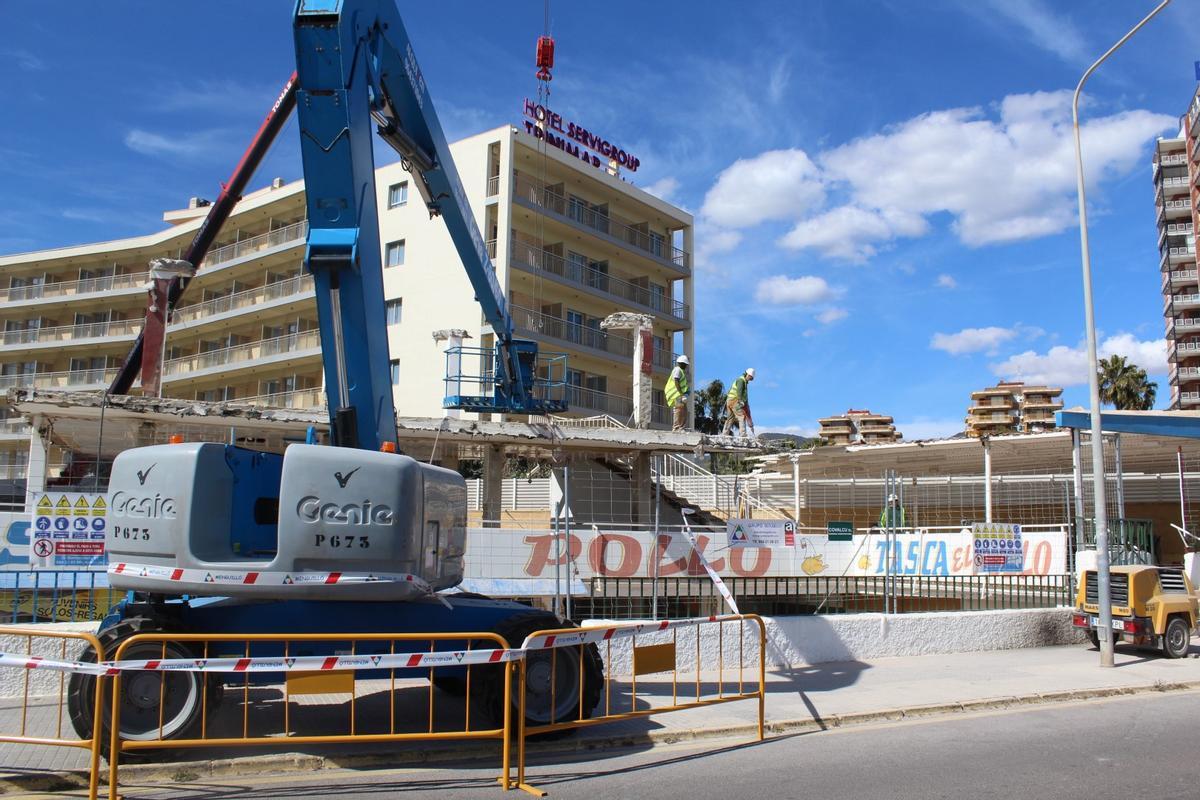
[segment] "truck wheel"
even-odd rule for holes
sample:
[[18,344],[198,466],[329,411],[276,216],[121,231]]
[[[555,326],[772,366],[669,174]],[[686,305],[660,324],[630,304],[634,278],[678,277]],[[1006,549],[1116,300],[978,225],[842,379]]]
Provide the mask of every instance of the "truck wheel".
[[[122,673],[120,690],[122,738],[128,740],[153,740],[191,737],[201,718],[204,676],[194,672],[132,672]],[[72,675],[69,685],[68,708],[72,726],[81,738],[91,737],[94,726],[93,713],[96,681],[94,677],[76,673]],[[160,621],[145,617],[131,617],[100,633],[99,638],[106,654],[111,660],[122,642],[137,634],[164,631]],[[168,642],[164,645],[158,642],[148,642],[128,648],[122,657],[128,660],[171,658],[195,658],[197,653],[180,643]],[[110,735],[111,698],[105,698],[102,707],[101,733],[103,750],[107,755]],[[209,679],[208,701],[211,710],[219,700],[221,693],[219,681],[214,677]],[[80,661],[96,661],[96,655],[90,648],[81,656]],[[135,760],[142,752],[126,754],[125,759]]]
[[[578,719],[582,705],[583,718],[590,718],[601,697],[604,679],[602,662],[594,643],[582,646],[570,646],[551,650],[531,651],[526,657],[526,726],[536,726]],[[515,615],[498,624],[496,631],[514,648],[519,647],[528,635],[539,630],[576,626],[562,621],[552,614],[540,610]],[[484,678],[472,684],[479,687],[479,700],[494,724],[500,726],[503,721],[503,671],[501,667],[489,667],[479,675]],[[514,670],[514,685],[511,699],[514,718],[519,708]],[[583,683],[580,687],[580,659],[582,655]]]
[[1185,657],[1189,649],[1191,632],[1185,618],[1176,616],[1169,619],[1162,638],[1162,653],[1167,658],[1175,659]]
[[[1100,646],[1098,632],[1095,630],[1089,630],[1087,635],[1092,647],[1093,648],[1098,650]],[[1120,640],[1120,633],[1113,632],[1112,636],[1113,646],[1115,647]]]

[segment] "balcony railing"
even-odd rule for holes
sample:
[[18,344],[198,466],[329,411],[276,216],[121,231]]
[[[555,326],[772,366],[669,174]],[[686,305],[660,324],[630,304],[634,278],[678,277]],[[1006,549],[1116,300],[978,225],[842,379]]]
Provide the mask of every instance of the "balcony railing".
[[325,390],[318,388],[305,389],[259,395],[245,398],[238,398],[230,402],[244,403],[252,405],[273,408],[304,409],[317,409],[326,407],[326,399]]
[[1195,403],[1200,402],[1200,392],[1181,392],[1179,396],[1181,403]]
[[1186,153],[1178,153],[1176,154],[1162,156],[1154,162],[1154,169],[1157,170],[1159,166],[1164,166],[1185,165],[1187,162],[1186,157]]
[[1190,380],[1200,378],[1200,367],[1180,367],[1177,371],[1177,377],[1181,380]]
[[1194,233],[1194,227],[1193,223],[1190,222],[1186,223],[1168,223],[1165,230],[1168,235],[1188,235]]
[[669,244],[665,235],[652,235],[643,224],[635,223],[610,214],[605,214],[571,201],[563,195],[540,184],[529,176],[516,172],[514,180],[514,197],[534,205],[543,207],[581,226],[612,237],[682,269],[690,269],[690,254]]
[[1162,180],[1162,184],[1164,188],[1181,188],[1186,189],[1188,185],[1189,180],[1187,176],[1181,176],[1177,177],[1167,177]]
[[320,346],[319,333],[314,330],[252,342],[165,361],[163,369],[164,376],[183,375],[194,371],[252,361],[276,355],[316,348]]
[[631,303],[637,304],[656,312],[669,314],[680,319],[689,319],[689,306],[667,296],[665,290],[661,293],[652,292],[644,287],[621,278],[574,262],[519,240],[512,240],[510,262],[530,270],[540,270]]
[[136,335],[143,323],[143,319],[132,319],[90,323],[67,326],[60,326],[4,331],[2,335],[4,344],[9,345],[50,343],[100,338],[113,338]]
[[487,178],[486,196],[490,197],[499,194],[499,175]]
[[62,389],[89,388],[109,385],[117,373],[117,369],[95,369],[57,372],[26,373],[15,375],[0,375],[0,389],[6,389],[15,387],[45,389]]
[[1171,304],[1178,306],[1192,304],[1200,304],[1200,294],[1187,294],[1171,295],[1169,296]]
[[1194,257],[1196,252],[1194,247],[1188,247],[1172,247],[1168,248],[1169,255],[1173,257]]
[[202,263],[201,269],[232,261],[263,250],[304,240],[308,232],[308,220],[302,220],[284,227],[218,248],[209,252]]
[[66,281],[0,289],[0,302],[9,302],[58,297],[70,297],[93,293],[105,293],[118,290],[141,288],[149,279],[149,272],[139,272],[70,281]]
[[[514,305],[511,309],[515,325],[527,331],[605,352],[623,359],[633,359],[634,344],[632,339],[583,325],[576,324],[563,319]],[[676,355],[666,350],[656,348],[653,355],[653,364],[662,369],[670,369],[674,363]]]
[[182,307],[174,311],[173,322],[178,324],[253,306],[287,297],[301,295],[313,291],[313,277],[308,274],[301,274],[283,280],[267,284],[263,286]]
[[1185,331],[1189,330],[1200,329],[1200,318],[1173,318],[1173,328],[1177,331]]
[[26,434],[32,431],[32,427],[29,421],[21,416],[13,416],[0,419],[0,435],[7,435]]

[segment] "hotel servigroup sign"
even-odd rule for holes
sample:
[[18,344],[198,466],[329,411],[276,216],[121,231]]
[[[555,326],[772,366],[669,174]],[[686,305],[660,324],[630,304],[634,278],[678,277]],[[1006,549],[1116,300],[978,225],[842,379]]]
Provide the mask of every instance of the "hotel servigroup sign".
[[562,116],[539,103],[524,99],[524,115],[530,119],[524,122],[526,133],[540,139],[545,139],[548,144],[597,168],[606,168],[612,163],[630,172],[636,172],[640,164],[640,160],[618,145],[572,121],[564,121]]

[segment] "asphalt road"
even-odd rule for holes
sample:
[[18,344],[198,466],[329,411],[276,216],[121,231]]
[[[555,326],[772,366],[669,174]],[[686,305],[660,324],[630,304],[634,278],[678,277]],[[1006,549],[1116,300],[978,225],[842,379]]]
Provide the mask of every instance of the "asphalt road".
[[[528,779],[557,798],[723,798],[819,798],[823,800],[972,798],[1042,797],[1057,800],[1119,798],[1200,798],[1200,772],[1196,766],[1196,733],[1200,710],[1200,693],[1171,693],[907,722],[777,737],[764,743],[722,742],[668,746],[640,752],[612,752],[595,759],[591,753],[572,763],[531,764]],[[122,785],[126,798],[264,799],[371,798],[432,795],[441,798],[496,798],[502,795],[491,771],[465,768],[327,772],[234,779],[219,784],[196,782],[169,789]]]

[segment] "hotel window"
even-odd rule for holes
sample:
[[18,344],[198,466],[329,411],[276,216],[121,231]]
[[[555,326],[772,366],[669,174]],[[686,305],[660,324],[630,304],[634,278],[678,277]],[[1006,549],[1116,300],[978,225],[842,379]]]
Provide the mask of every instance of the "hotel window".
[[385,267],[393,267],[403,265],[405,261],[405,240],[400,240],[386,244],[386,252]]
[[408,181],[393,184],[389,189],[388,200],[388,208],[390,209],[407,204],[408,186]]
[[390,362],[390,370],[391,382],[393,386],[399,385],[400,379],[400,363],[398,359],[392,359]]
[[402,299],[386,301],[386,325],[396,325],[401,322],[402,314]]

